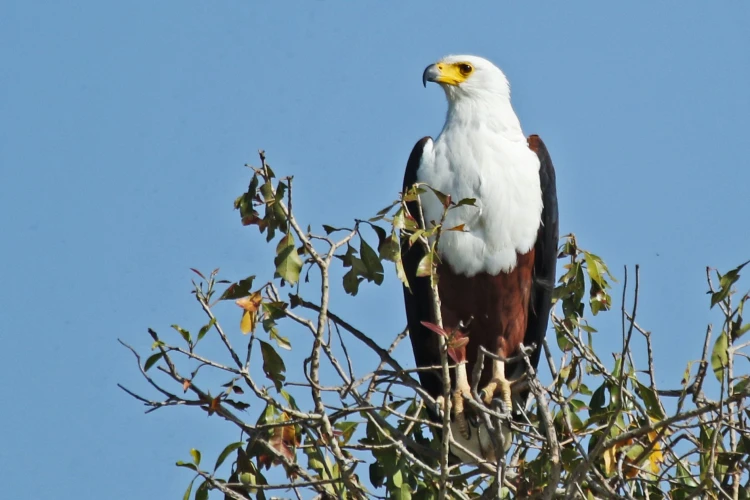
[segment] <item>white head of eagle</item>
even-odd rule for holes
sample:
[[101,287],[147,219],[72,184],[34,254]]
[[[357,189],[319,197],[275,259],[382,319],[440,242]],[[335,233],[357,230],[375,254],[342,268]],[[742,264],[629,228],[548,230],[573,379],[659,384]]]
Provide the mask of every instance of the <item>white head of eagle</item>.
[[[518,356],[520,346],[534,346],[528,362],[537,367],[541,343],[545,335],[551,303],[557,254],[558,218],[554,170],[546,148],[537,135],[526,138],[511,104],[509,82],[501,70],[484,58],[464,55],[446,57],[424,69],[422,83],[434,82],[442,87],[449,102],[445,122],[438,138],[425,137],[416,144],[408,160],[404,181],[404,190],[420,182],[450,196],[454,202],[473,197],[475,204],[451,208],[442,222],[436,271],[442,326],[447,331],[459,329],[470,339],[465,348],[465,361],[450,371],[453,403],[452,435],[461,446],[483,459],[494,460],[498,457],[487,428],[463,409],[464,398],[472,398],[470,383],[477,382],[483,404],[515,412],[524,407],[528,391],[513,384],[525,374],[527,364]],[[425,369],[419,372],[420,383],[434,399],[443,394],[442,372],[427,368],[441,365],[439,338],[427,325],[436,322],[430,277],[418,272],[427,252],[422,244],[411,244],[406,237],[402,243],[402,262],[409,286],[403,289],[411,341],[417,366]],[[420,196],[422,212],[415,201],[408,201],[406,206],[421,228],[428,229],[443,219],[444,205],[429,190]],[[480,347],[499,356],[490,362],[486,358],[478,381],[469,381],[468,374],[474,373]],[[506,451],[512,440],[507,422],[501,426]],[[451,447],[456,455],[469,461],[471,456]]]
[[480,98],[484,95],[491,97],[495,96],[510,99],[510,85],[504,73],[490,61],[476,56],[461,55],[459,56],[446,56],[439,62],[428,66],[423,73],[423,86],[428,82],[442,83],[450,101],[455,101],[463,96],[475,99]]

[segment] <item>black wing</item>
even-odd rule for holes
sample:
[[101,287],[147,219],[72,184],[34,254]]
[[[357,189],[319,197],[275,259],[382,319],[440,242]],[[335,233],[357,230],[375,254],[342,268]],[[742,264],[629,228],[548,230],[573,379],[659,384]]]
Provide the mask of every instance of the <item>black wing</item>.
[[532,365],[535,369],[538,364],[543,342],[546,332],[550,313],[552,296],[555,287],[557,254],[559,231],[558,206],[555,171],[547,149],[542,140],[537,135],[529,136],[529,147],[538,154],[540,162],[540,177],[543,205],[542,217],[535,247],[534,278],[530,300],[527,328],[524,340],[524,345],[529,347],[532,343],[537,346],[530,359]]
[[[429,277],[417,277],[416,272],[419,263],[425,254],[424,248],[418,244],[409,247],[408,240],[402,238],[401,245],[401,256],[406,276],[409,283],[410,289],[405,286],[403,290],[409,331],[416,364],[418,367],[439,366],[441,363],[438,336],[422,325],[421,321],[433,321],[431,290]],[[424,137],[414,146],[407,163],[403,186],[404,192],[417,181],[417,173],[420,163],[424,146],[432,138]],[[442,379],[439,373],[435,371],[422,371],[418,373],[421,385],[432,397],[437,397],[443,393]],[[407,202],[408,211],[416,218],[420,227],[425,228],[416,202]]]

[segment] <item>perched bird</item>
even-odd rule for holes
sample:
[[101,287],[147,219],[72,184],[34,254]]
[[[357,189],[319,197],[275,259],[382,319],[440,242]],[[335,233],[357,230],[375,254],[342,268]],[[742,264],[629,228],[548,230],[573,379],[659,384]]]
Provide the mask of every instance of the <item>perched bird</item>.
[[[511,104],[509,83],[502,71],[486,59],[470,55],[447,56],[424,70],[422,83],[435,82],[443,88],[448,102],[446,121],[438,138],[425,137],[416,143],[408,160],[403,185],[405,191],[418,182],[450,196],[453,202],[471,198],[476,202],[449,209],[443,221],[437,251],[437,285],[444,331],[460,331],[470,339],[465,351],[466,363],[451,371],[453,410],[452,432],[458,443],[488,461],[497,459],[487,431],[480,419],[466,419],[463,397],[470,397],[471,377],[481,346],[503,359],[518,358],[511,362],[486,359],[478,384],[481,399],[488,405],[495,401],[507,412],[516,411],[526,403],[528,390],[514,390],[514,382],[525,377],[527,363],[519,355],[519,346],[535,346],[529,361],[536,368],[548,322],[555,279],[558,236],[558,211],[554,168],[544,143],[536,134],[526,138]],[[404,287],[405,306],[416,364],[420,367],[440,366],[439,336],[423,323],[435,323],[430,277],[416,271],[426,252],[424,245],[403,239],[402,260],[409,287]],[[420,204],[411,200],[406,207],[421,229],[428,229],[442,220],[445,202],[427,189],[420,197]],[[436,399],[444,393],[441,370],[419,371],[420,384]],[[508,426],[504,428],[506,452],[511,440]],[[469,456],[453,450],[458,457]]]

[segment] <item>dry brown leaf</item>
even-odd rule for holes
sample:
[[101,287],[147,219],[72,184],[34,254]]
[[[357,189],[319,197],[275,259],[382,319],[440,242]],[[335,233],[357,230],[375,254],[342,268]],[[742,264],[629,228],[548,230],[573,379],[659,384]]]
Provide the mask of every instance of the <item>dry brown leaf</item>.
[[220,397],[216,397],[212,399],[211,399],[208,410],[208,414],[211,415],[215,412],[220,408]]
[[[269,438],[268,443],[272,448],[292,462],[294,461],[296,453],[295,452],[296,448],[299,443],[299,439],[296,435],[295,427],[293,425],[274,427]],[[279,463],[269,455],[261,455],[258,459],[260,464],[266,466],[266,468],[270,467],[271,463]],[[280,421],[284,422],[290,419],[287,413],[281,413]]]

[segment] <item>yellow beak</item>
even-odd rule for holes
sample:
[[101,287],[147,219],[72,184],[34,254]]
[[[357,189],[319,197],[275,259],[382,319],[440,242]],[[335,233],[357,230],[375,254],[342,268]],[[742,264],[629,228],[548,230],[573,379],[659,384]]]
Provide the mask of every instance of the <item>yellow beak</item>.
[[441,84],[458,85],[466,80],[466,76],[461,73],[457,65],[441,63],[436,63],[429,66],[424,70],[422,80],[425,87],[427,82],[433,82]]

